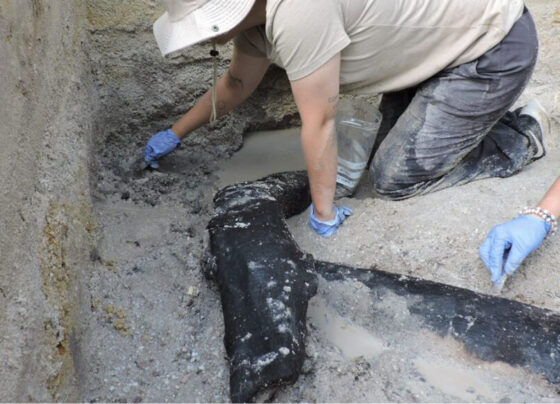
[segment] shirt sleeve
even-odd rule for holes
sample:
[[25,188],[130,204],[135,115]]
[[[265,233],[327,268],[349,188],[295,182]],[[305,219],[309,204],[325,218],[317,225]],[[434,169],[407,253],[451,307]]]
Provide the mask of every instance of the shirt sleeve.
[[267,41],[263,27],[253,27],[238,34],[234,39],[234,45],[241,51],[246,54],[250,56],[267,57],[266,46]]
[[318,69],[348,45],[351,41],[344,27],[344,17],[341,2],[332,0],[284,0],[279,3],[272,17],[272,21],[267,21],[267,29],[266,34],[288,76],[291,81],[300,79],[312,73]]

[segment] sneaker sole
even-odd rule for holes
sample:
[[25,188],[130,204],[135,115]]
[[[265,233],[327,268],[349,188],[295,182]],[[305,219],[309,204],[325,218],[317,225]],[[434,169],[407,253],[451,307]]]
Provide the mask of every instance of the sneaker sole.
[[550,119],[547,111],[537,99],[532,99],[526,106],[522,108],[519,114],[520,116],[524,115],[532,117],[537,123],[540,129],[541,133],[540,137],[532,131],[527,131],[537,149],[533,158],[535,160],[542,158],[546,153],[544,141],[547,136],[550,129]]

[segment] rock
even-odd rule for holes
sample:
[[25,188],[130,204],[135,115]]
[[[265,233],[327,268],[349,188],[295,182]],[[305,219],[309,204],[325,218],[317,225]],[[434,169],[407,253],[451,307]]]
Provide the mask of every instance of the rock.
[[190,296],[195,297],[199,296],[200,292],[199,289],[194,286],[190,286],[188,289],[187,294]]

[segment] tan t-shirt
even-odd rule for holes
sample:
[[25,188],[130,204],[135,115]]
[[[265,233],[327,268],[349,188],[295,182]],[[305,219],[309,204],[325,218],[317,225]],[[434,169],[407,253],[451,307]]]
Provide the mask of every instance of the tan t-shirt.
[[374,94],[398,90],[416,85],[441,71],[476,59],[502,40],[523,12],[523,0],[267,0],[267,25],[246,30],[236,38],[235,44],[243,53],[266,56],[274,63],[285,69],[290,80],[298,80],[314,72],[336,54],[341,51],[341,67],[340,80],[342,92]]

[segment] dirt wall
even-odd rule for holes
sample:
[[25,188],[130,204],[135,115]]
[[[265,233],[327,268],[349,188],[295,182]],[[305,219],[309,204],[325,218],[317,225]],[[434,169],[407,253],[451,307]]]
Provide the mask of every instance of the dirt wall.
[[89,191],[89,146],[91,131],[91,115],[90,90],[84,53],[86,12],[85,1],[42,0],[3,0],[0,4],[0,107],[0,136],[2,143],[0,150],[0,327],[0,401],[37,401],[70,400],[77,398],[74,376],[74,359],[71,347],[80,332],[75,326],[76,303],[79,297],[77,279],[88,257],[91,229]]

